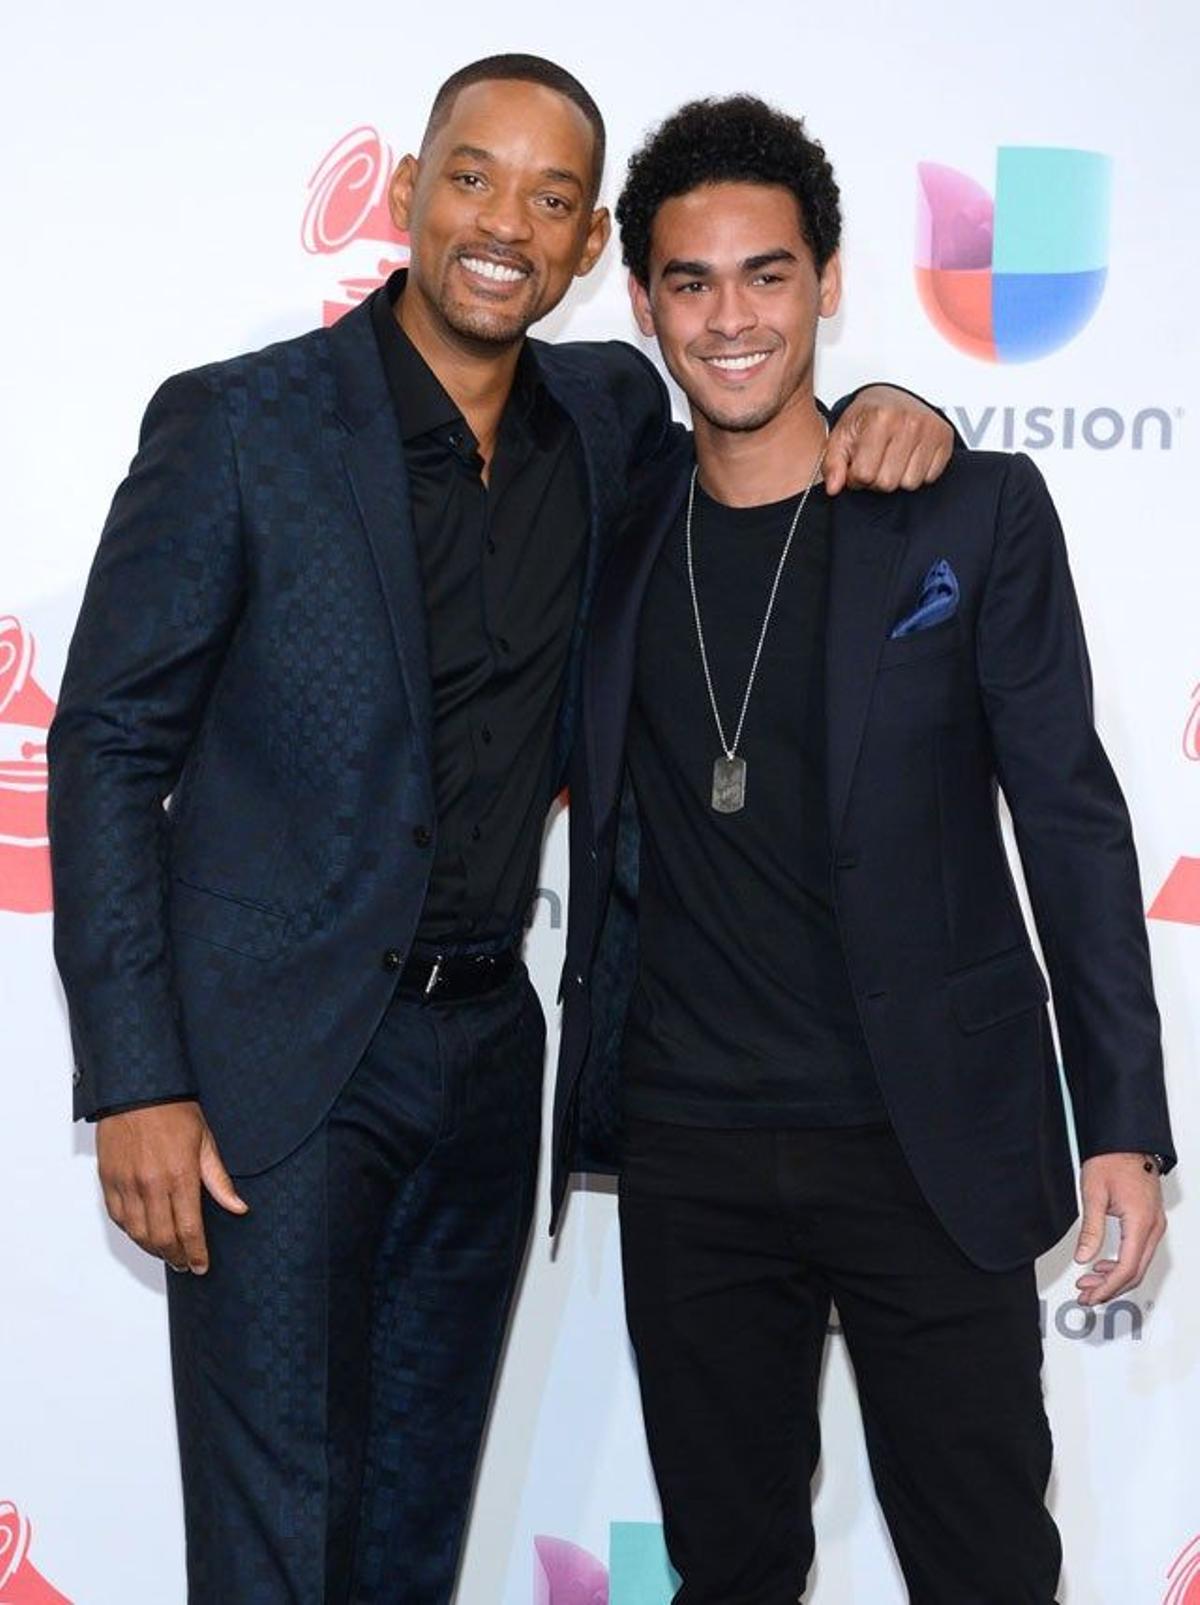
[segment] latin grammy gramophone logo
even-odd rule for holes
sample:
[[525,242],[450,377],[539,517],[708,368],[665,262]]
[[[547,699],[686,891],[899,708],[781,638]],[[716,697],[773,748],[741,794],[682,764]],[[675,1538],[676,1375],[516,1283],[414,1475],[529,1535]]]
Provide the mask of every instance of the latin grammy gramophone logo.
[[52,1586],[31,1563],[28,1556],[31,1538],[31,1525],[13,1503],[0,1500],[0,1605],[72,1605],[68,1598]]
[[353,129],[336,142],[320,161],[308,183],[309,199],[301,224],[301,243],[308,254],[326,256],[350,252],[349,264],[355,269],[339,280],[339,298],[323,301],[323,322],[327,328],[364,299],[395,270],[408,265],[408,238],[394,228],[388,209],[387,188],[393,165],[392,152],[375,128],[365,125]]
[[33,678],[34,639],[15,617],[0,617],[0,908],[11,912],[34,913],[50,911],[52,905],[47,820],[47,734],[56,706]]
[[[1200,857],[1181,856],[1146,913],[1149,919],[1200,926]],[[1200,684],[1192,692],[1192,704],[1183,734],[1182,744],[1184,757],[1191,762],[1200,764]],[[1200,1605],[1200,1591],[1195,1604]]]
[[1168,1574],[1168,1590],[1162,1605],[1200,1605],[1200,1534],[1185,1549],[1172,1565]]

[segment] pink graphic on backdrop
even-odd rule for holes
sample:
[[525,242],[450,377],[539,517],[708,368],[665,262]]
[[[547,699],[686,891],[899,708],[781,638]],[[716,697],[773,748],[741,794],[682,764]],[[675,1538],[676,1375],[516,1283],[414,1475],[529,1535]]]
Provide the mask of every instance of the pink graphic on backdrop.
[[0,1505],[0,1605],[72,1605],[68,1598],[49,1584],[28,1559],[31,1531],[29,1522],[11,1502],[3,1501]]
[[534,1541],[535,1557],[534,1605],[609,1605],[609,1581],[607,1568],[589,1552],[568,1541],[548,1536],[536,1536]]
[[52,905],[46,812],[48,772],[46,756],[47,733],[56,706],[33,678],[34,641],[14,616],[0,619],[0,908],[11,912],[32,913],[49,911]]
[[1170,1568],[1168,1575],[1168,1590],[1162,1605],[1200,1605],[1200,1534],[1185,1549]]
[[[1178,859],[1170,874],[1147,911],[1147,918],[1168,922],[1200,926],[1200,858],[1184,856]],[[1184,729],[1182,741],[1184,756],[1191,761],[1200,761],[1200,684],[1192,691],[1192,704]],[[1200,1605],[1200,1593],[1195,1604]]]
[[323,321],[327,328],[374,290],[395,270],[408,264],[408,236],[395,228],[388,209],[387,188],[393,164],[392,152],[375,128],[365,125],[355,128],[337,141],[321,160],[308,183],[309,199],[301,225],[301,239],[304,249],[312,255],[334,255],[361,241],[383,249],[389,254],[377,256],[373,273],[346,276],[339,281],[344,299],[323,302]]

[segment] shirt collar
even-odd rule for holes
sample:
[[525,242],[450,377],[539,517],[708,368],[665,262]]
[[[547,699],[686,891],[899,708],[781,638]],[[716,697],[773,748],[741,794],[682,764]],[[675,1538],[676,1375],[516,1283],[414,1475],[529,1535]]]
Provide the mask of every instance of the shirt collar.
[[[404,442],[440,431],[462,431],[473,451],[475,442],[462,413],[394,316],[395,306],[405,287],[408,272],[402,269],[394,272],[372,299],[371,312],[375,335]],[[522,345],[515,372],[512,392],[505,410],[503,427],[527,433],[532,427],[536,411],[548,398],[534,351],[527,340]]]

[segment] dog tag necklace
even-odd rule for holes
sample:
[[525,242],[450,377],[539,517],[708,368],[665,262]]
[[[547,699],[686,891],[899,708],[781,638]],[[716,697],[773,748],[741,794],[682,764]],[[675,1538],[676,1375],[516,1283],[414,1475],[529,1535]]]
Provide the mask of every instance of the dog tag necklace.
[[771,588],[732,744],[727,742],[715,695],[703,630],[694,571],[692,530],[698,466],[694,466],[690,483],[685,525],[686,558],[695,624],[702,666],[722,754],[714,762],[712,782],[711,805],[716,812],[726,814],[739,812],[745,805],[747,777],[746,760],[737,753],[754,683],[786,561],[806,504],[824,462],[825,450],[823,446],[814,466],[810,479],[800,498],[792,520]]

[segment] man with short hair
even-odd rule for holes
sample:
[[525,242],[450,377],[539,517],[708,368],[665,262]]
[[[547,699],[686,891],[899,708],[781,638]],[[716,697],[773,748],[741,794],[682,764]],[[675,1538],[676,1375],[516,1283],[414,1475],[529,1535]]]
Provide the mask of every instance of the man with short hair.
[[[616,549],[597,592],[571,780],[572,894],[556,1119],[556,1212],[569,1168],[621,1164],[620,1211],[627,1308],[670,1555],[682,1579],[675,1605],[796,1605],[814,1555],[809,1486],[819,1453],[818,1382],[832,1302],[856,1373],[875,1486],[915,1605],[1052,1605],[1060,1567],[1059,1537],[1044,1502],[1052,1446],[1042,1401],[1036,1260],[1075,1216],[1072,1160],[1042,977],[1019,909],[997,819],[997,787],[1006,794],[1051,978],[1082,1165],[1081,1301],[1089,1305],[1137,1285],[1164,1230],[1159,1175],[1173,1160],[1138,875],[1126,807],[1093,725],[1088,665],[1062,535],[1043,483],[1027,457],[957,452],[944,477],[909,497],[827,496],[821,483],[828,425],[812,389],[816,328],[839,304],[840,195],[824,151],[795,120],[746,96],[684,106],[634,156],[617,210],[635,314],[689,399],[695,436],[635,477]],[[1122,1222],[1120,1257],[1100,1259],[1106,1214]]]
[[[392,214],[411,239],[411,266],[334,327],[168,380],[149,405],[136,460],[115,499],[92,571],[49,742],[57,953],[72,1015],[76,1115],[96,1120],[100,1177],[112,1219],[176,1270],[168,1289],[192,1599],[198,1605],[441,1605],[450,1598],[492,1382],[528,1232],[537,1163],[545,1022],[518,952],[545,819],[571,746],[583,625],[631,464],[661,449],[670,428],[664,388],[648,361],[626,345],[536,345],[524,336],[598,260],[610,228],[599,194],[605,131],[592,97],[568,72],[537,57],[501,56],[464,67],[439,90],[418,157],[405,156],[391,183]],[[834,475],[887,482],[935,471],[950,450],[948,425],[897,395],[846,420]]]

